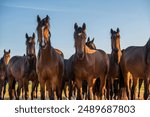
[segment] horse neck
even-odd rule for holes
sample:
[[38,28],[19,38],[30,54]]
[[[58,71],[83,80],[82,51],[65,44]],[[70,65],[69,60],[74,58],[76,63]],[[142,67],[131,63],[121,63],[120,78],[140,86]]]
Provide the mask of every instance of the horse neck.
[[[114,44],[115,42],[115,46],[114,48],[112,44],[112,50],[111,56],[112,54],[113,58],[117,60],[117,63],[120,63],[120,59],[122,54],[120,44],[120,38],[115,39],[115,40]],[[113,50],[114,51],[115,48],[116,50],[117,48],[118,52],[114,54]],[[111,42],[112,43],[113,45],[113,42]],[[112,39],[112,41],[113,41],[113,40]]]
[[122,54],[121,50],[120,50],[116,53],[117,52],[114,53],[112,49],[111,57],[114,59],[112,60],[118,64],[120,63],[120,61]]
[[7,65],[7,61],[5,57],[3,55],[2,59],[1,59],[3,64],[6,65]]
[[119,38],[117,39],[116,40],[116,48],[119,50],[121,50],[120,43],[120,38]]
[[44,49],[41,47],[40,51],[40,55],[38,55],[42,58],[40,59],[44,59],[46,61],[50,59],[52,55],[53,51],[52,53],[53,49],[53,48],[50,43],[49,44],[48,43]]

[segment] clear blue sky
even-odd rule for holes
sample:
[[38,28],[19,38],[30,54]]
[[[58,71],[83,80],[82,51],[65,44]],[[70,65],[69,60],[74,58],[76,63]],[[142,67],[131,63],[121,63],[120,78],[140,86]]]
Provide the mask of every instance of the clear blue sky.
[[[0,2],[0,57],[2,56],[4,48],[5,50],[11,49],[11,56],[18,55],[23,55],[25,52],[25,33],[32,35],[33,32],[36,32],[36,27],[37,25],[36,18],[39,14],[42,18],[49,14],[50,18],[51,30],[52,37],[51,35],[51,40],[53,47],[58,48],[64,52],[65,58],[69,57],[75,52],[74,45],[73,35],[74,29],[74,23],[77,22],[79,26],[85,21],[87,28],[87,36],[95,37],[95,43],[98,48],[102,49],[108,53],[111,51],[110,46],[110,28],[116,29],[118,27],[120,28],[121,40],[121,47],[122,49],[132,45],[136,45],[140,46],[145,45],[150,36],[150,0],[4,0]],[[36,51],[38,51],[38,45],[36,45]],[[36,38],[37,41],[37,35]]]

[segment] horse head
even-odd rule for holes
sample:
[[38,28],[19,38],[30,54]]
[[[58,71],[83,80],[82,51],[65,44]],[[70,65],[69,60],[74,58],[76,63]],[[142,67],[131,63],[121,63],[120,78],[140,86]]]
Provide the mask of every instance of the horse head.
[[50,39],[51,35],[50,30],[50,25],[49,21],[50,19],[48,15],[44,18],[41,20],[41,19],[38,14],[37,18],[38,26],[37,27],[38,37],[38,41],[40,46],[43,47],[43,44],[45,47],[45,45],[50,43]]
[[3,58],[4,56],[4,61],[6,65],[7,65],[10,59],[10,48],[7,52],[4,48],[4,54]]
[[120,32],[118,27],[117,30],[118,31],[114,31],[112,28],[110,32],[111,32],[111,43],[112,51],[114,49],[118,49],[119,51],[120,47]]
[[28,36],[27,32],[25,36],[26,38],[26,55],[35,55],[35,35],[34,32],[32,36]]
[[110,32],[111,32],[111,42],[112,54],[115,61],[115,62],[119,63],[120,61],[121,54],[120,41],[120,32],[118,27],[116,31],[115,32],[112,28]]
[[91,49],[96,49],[96,47],[94,43],[94,37],[91,41],[89,36],[88,39],[86,43],[87,46]]
[[74,43],[75,47],[76,53],[78,59],[82,60],[84,58],[85,52],[84,54],[85,49],[86,37],[86,25],[87,24],[83,23],[82,27],[78,27],[77,23],[74,24],[74,28],[75,32],[74,30],[74,35],[75,45]]

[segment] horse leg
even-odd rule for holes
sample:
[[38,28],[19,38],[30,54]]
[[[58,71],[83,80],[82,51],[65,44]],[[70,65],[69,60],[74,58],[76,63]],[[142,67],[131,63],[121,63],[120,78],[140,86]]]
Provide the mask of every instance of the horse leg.
[[69,79],[69,100],[71,100],[72,92],[72,81],[73,80]]
[[114,92],[115,96],[114,94],[114,98],[116,101],[119,97],[119,89],[120,91],[119,86],[119,79],[115,79],[117,80],[114,80]]
[[28,80],[25,79],[24,82],[25,96],[25,100],[29,99],[28,98],[28,82],[29,84]]
[[147,100],[149,95],[149,83],[150,85],[149,81],[150,83],[149,78],[145,78],[144,81],[144,100]]
[[23,83],[24,82],[20,81],[18,82],[17,95],[16,99],[19,100],[21,92],[21,90],[23,87]]
[[[88,98],[89,100],[93,100],[93,81],[89,80],[88,83]],[[96,99],[96,98],[95,97],[95,99]]]
[[105,87],[106,84],[106,80],[107,76],[103,76],[99,77],[101,78],[100,82],[101,80],[100,85],[100,100],[104,99],[102,98],[105,97],[105,92],[106,88],[105,90],[106,85]]
[[4,99],[6,91],[6,89],[7,81],[4,81],[3,92],[3,99]]
[[62,93],[64,89],[64,94],[67,99],[66,89],[66,85],[65,80],[64,78],[62,81],[62,87],[61,89]]
[[37,81],[35,89],[36,92],[35,95],[36,100],[38,96],[38,92],[39,82]]
[[143,79],[139,79],[139,87],[138,94],[138,98],[140,98],[140,91],[143,81]]
[[130,81],[129,74],[130,73],[124,75],[124,81],[126,89],[126,94],[129,101],[131,97],[130,90]]
[[37,91],[38,83],[35,79],[33,82],[32,80],[32,88],[31,95],[31,99],[32,101],[34,97],[37,98]]
[[82,90],[82,81],[78,79],[76,79],[77,92],[77,100],[82,100],[83,99]]
[[45,100],[45,82],[42,78],[40,81],[41,94],[41,100]]
[[15,79],[13,77],[9,77],[8,83],[9,85],[9,94],[10,100],[12,100],[14,96],[12,93],[13,85],[13,83]]
[[0,101],[2,98],[2,94],[3,82],[4,81],[0,80]]
[[[57,98],[58,100],[62,100],[62,92],[61,88],[62,90],[61,81],[58,81],[57,87],[56,88]],[[66,87],[65,86],[65,88],[66,88]]]
[[113,98],[114,93],[115,95],[115,81],[112,77],[110,80],[110,98],[112,101]]
[[60,100],[62,100],[62,91],[60,87],[61,86],[57,86],[57,92],[56,90],[57,95],[57,99]]
[[53,95],[52,88],[52,86],[50,81],[47,81],[46,84],[46,88],[48,91],[48,93],[49,99],[54,100],[53,97],[54,93]]
[[110,90],[111,86],[111,78],[109,76],[106,81],[107,94],[107,98],[109,101],[110,97],[110,92],[111,88]]
[[136,99],[137,95],[136,96],[137,92],[136,94],[137,90],[137,86],[138,80],[137,78],[133,78],[133,82],[132,91],[131,95],[132,93],[131,99],[133,99],[131,100]]
[[67,88],[64,89],[64,93],[67,99],[69,99],[69,84],[67,83],[65,87]]

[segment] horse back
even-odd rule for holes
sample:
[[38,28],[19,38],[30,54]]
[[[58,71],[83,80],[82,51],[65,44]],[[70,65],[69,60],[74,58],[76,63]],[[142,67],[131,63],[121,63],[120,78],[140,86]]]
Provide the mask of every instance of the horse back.
[[24,66],[26,63],[26,57],[24,56],[25,57],[21,56],[15,56],[11,58],[8,64],[7,69],[7,75],[10,76],[17,77],[21,77],[22,75],[22,71],[24,70]]
[[56,48],[55,47],[55,52],[64,58],[64,55],[62,51]]

